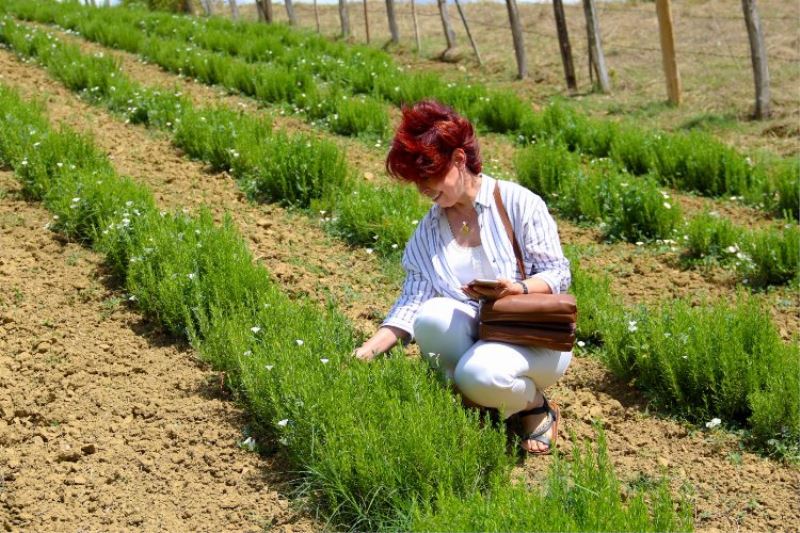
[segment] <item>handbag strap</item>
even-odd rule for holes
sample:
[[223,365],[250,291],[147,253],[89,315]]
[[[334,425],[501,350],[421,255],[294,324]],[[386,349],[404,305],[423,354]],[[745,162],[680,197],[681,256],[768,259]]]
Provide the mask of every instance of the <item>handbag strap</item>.
[[498,210],[499,214],[513,247],[517,263],[517,268],[518,268],[523,280],[526,278],[525,273],[524,263],[522,259],[522,252],[514,233],[510,219],[502,200],[499,188],[499,183],[496,183],[494,190],[494,197]]

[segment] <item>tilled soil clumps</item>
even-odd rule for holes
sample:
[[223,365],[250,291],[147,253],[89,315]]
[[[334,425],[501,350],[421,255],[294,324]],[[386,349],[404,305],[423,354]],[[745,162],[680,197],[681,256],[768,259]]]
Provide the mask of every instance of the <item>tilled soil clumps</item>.
[[218,375],[201,366],[192,350],[174,344],[126,306],[124,295],[109,288],[101,257],[75,243],[65,242],[45,227],[51,216],[41,207],[21,200],[12,178],[6,172],[0,173],[0,330],[0,523],[5,530],[58,531],[135,529],[181,531],[260,531],[267,527],[295,531],[317,530],[320,526],[298,514],[278,491],[284,484],[272,460],[239,448],[248,420],[236,404],[221,397]]

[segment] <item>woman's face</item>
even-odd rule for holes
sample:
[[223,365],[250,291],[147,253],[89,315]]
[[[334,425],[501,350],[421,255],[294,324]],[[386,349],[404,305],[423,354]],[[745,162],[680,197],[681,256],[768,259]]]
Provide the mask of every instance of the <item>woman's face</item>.
[[430,178],[416,184],[417,188],[421,194],[429,198],[435,203],[444,208],[452,206],[459,200],[463,193],[463,182],[460,178],[458,167],[454,164],[443,178],[436,179]]

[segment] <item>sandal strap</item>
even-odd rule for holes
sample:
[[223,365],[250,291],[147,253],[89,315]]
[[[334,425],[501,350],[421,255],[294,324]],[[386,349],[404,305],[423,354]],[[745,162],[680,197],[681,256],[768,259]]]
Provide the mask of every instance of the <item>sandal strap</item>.
[[528,434],[523,436],[522,440],[535,440],[543,443],[544,444],[549,445],[551,439],[546,434],[552,427],[556,420],[555,414],[551,412],[552,413],[548,413],[549,422],[539,429]]

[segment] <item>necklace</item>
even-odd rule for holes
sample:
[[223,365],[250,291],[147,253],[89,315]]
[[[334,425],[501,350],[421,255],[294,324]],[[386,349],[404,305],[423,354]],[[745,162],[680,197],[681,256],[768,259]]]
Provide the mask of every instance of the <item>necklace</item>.
[[462,226],[460,230],[460,231],[463,235],[467,235],[472,230],[465,219],[463,222],[462,220]]

